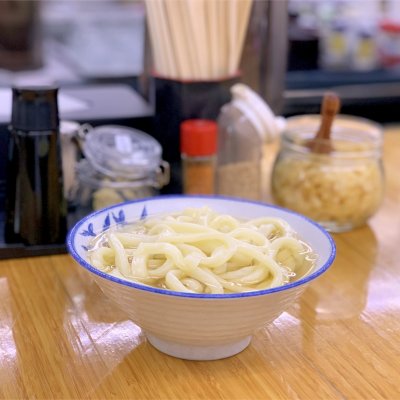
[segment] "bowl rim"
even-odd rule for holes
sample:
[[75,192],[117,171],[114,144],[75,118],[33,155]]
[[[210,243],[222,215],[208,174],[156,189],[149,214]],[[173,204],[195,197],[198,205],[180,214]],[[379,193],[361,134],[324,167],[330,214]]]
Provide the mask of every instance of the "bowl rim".
[[[171,296],[198,299],[227,299],[259,296],[288,290],[305,284],[313,280],[324,273],[332,264],[336,256],[336,246],[334,241],[330,234],[320,225],[314,221],[303,215],[288,209],[275,205],[259,201],[256,201],[233,197],[217,195],[177,195],[161,195],[138,199],[112,205],[93,212],[84,217],[74,224],[67,234],[66,246],[69,253],[80,265],[90,272],[112,282],[143,291]],[[129,204],[144,203],[155,200],[168,199],[181,199],[184,198],[215,199],[232,201],[238,203],[242,203],[253,204],[282,211],[299,217],[315,227],[327,238],[330,245],[330,253],[328,259],[319,269],[308,275],[296,281],[272,288],[238,293],[218,294],[179,292],[150,286],[119,278],[102,271],[93,266],[79,255],[75,247],[73,239],[76,235],[84,223],[97,215],[113,209],[122,207]]]

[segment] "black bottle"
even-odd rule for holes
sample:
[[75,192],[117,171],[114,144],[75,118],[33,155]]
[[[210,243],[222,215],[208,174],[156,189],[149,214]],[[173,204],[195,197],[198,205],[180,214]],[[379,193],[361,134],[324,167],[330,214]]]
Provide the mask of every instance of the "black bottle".
[[5,242],[10,243],[20,242],[30,245],[40,245],[60,243],[64,243],[66,235],[66,203],[63,196],[62,167],[59,134],[59,122],[57,96],[58,89],[51,87],[31,88],[13,88],[13,99],[7,170]]

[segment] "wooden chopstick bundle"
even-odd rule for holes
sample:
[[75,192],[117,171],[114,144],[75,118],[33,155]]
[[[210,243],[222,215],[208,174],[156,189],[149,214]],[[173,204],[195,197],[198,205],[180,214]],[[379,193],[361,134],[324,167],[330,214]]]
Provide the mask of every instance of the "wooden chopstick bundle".
[[153,51],[156,72],[162,76],[179,80],[214,80],[231,76],[238,70],[249,19],[252,4],[252,0],[146,0],[149,30]]

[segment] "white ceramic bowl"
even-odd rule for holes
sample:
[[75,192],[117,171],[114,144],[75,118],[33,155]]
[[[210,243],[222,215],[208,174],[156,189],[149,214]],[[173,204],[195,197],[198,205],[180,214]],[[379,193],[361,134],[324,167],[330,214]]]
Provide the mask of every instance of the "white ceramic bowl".
[[[295,301],[304,290],[308,284],[328,269],[335,257],[335,245],[329,234],[312,221],[296,213],[281,208],[260,203],[221,197],[191,196],[181,196],[161,196],[120,204],[92,213],[77,223],[69,233],[67,241],[68,250],[75,260],[92,276],[104,293],[132,319],[137,325],[141,327],[152,345],[164,353],[180,358],[198,360],[208,360],[224,358],[238,353],[247,347],[255,330],[273,321]],[[229,294],[201,294],[183,293],[150,287],[114,277],[100,271],[87,262],[86,250],[92,238],[111,225],[126,222],[132,222],[149,214],[156,214],[165,212],[180,211],[188,207],[200,207],[205,205],[218,212],[245,219],[269,216],[282,218],[288,222],[318,255],[318,261],[312,273],[297,281],[277,288],[253,292]]]

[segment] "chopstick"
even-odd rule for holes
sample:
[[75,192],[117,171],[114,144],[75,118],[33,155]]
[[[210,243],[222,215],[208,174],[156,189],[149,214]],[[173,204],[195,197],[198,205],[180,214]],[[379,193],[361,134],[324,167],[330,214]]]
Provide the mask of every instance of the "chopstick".
[[236,65],[235,66],[236,56],[236,52],[238,36],[238,17],[239,19],[238,12],[238,8],[239,0],[230,0],[230,7],[228,7],[228,30],[229,44],[228,42],[229,47],[228,56],[228,70],[230,74],[234,72]]
[[235,53],[233,61],[231,67],[233,68],[228,72],[232,75],[238,69],[245,39],[251,11],[252,0],[237,0],[238,4],[238,14],[241,17],[238,19],[237,36],[237,45],[235,49],[232,49],[232,52]]
[[208,39],[209,57],[211,74],[211,78],[217,78],[219,74],[220,64],[220,56],[218,42],[219,37],[218,16],[218,7],[216,1],[207,1],[206,4],[208,27]]
[[195,37],[196,33],[196,28],[192,22],[192,13],[189,7],[189,3],[186,1],[180,1],[178,2],[180,9],[180,16],[182,20],[183,24],[184,32],[184,39],[186,44],[186,48],[188,52],[190,68],[190,77],[200,76],[201,72],[200,59],[200,55],[197,50],[198,44],[194,42],[193,38]]
[[[154,31],[157,36],[153,41],[153,47],[161,46],[161,53],[162,51],[166,57],[162,57],[165,63],[161,68],[160,73],[167,76],[172,76],[177,73],[176,62],[176,58],[173,53],[171,37],[168,26],[166,22],[166,15],[163,4],[165,2],[162,0],[150,0],[146,1],[147,7],[152,10],[153,19],[149,19],[149,24],[154,23]],[[155,42],[159,42],[156,45]]]
[[181,17],[180,10],[179,1],[164,1],[163,2],[166,12],[166,22],[169,28],[171,35],[171,44],[173,48],[173,53],[175,56],[176,64],[179,76],[184,79],[191,78],[188,50],[186,44],[184,32],[184,28]]
[[168,75],[169,74],[168,70],[167,65],[165,50],[161,43],[158,39],[161,36],[159,32],[159,25],[156,20],[156,16],[154,12],[153,7],[150,2],[146,2],[146,8],[148,19],[148,25],[150,36],[154,49],[153,53],[154,57],[155,69],[160,72],[164,70],[162,69],[165,68]]

